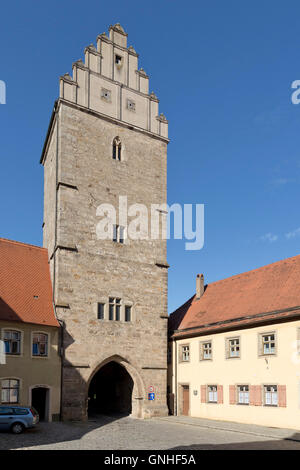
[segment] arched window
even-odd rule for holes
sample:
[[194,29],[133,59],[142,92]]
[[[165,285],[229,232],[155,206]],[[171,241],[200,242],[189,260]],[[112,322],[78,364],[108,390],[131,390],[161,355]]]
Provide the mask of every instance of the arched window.
[[113,141],[113,159],[120,161],[121,161],[121,141],[119,137],[115,137]]

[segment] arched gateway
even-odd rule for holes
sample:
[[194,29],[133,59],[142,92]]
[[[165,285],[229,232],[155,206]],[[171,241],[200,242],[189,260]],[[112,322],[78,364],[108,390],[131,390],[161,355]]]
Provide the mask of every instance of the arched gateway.
[[99,364],[91,375],[87,385],[87,399],[88,407],[87,411],[89,416],[97,414],[125,414],[137,417],[142,417],[142,405],[144,393],[144,388],[141,380],[136,371],[127,360],[119,356],[112,356]]

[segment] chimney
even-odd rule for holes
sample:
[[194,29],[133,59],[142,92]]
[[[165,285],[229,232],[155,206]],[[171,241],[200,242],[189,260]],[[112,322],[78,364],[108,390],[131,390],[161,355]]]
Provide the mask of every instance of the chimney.
[[202,274],[197,274],[196,283],[196,298],[197,300],[200,299],[204,292],[204,275]]

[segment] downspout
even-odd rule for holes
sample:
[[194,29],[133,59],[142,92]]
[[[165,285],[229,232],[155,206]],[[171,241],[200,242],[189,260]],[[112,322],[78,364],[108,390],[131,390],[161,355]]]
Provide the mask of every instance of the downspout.
[[63,412],[62,408],[63,380],[63,372],[64,352],[64,338],[65,322],[62,320],[58,320],[60,324],[60,347],[61,367],[61,378],[60,397],[60,419],[62,422],[62,412]]

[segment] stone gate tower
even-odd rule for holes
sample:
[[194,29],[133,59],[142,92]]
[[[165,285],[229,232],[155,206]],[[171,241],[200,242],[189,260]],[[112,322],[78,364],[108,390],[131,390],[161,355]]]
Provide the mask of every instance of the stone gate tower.
[[[63,361],[62,374],[62,419],[85,419],[88,411],[126,411],[137,417],[147,417],[167,414],[166,396],[167,344],[167,278],[166,241],[161,239],[132,240],[126,234],[128,228],[117,221],[109,239],[99,239],[97,228],[100,219],[97,209],[102,203],[110,204],[118,210],[120,196],[127,197],[128,207],[135,203],[145,205],[150,215],[150,204],[166,204],[166,175],[168,132],[167,120],[158,110],[158,100],[153,92],[149,94],[149,77],[143,69],[138,67],[138,55],[132,46],[127,47],[127,35],[119,23],[109,28],[109,37],[104,33],[97,37],[97,48],[92,44],[85,48],[85,61],[74,62],[72,78],[68,73],[60,78],[60,96],[54,107],[41,159],[44,169],[44,245],[48,250],[53,286],[53,296],[57,317],[61,320]],[[149,400],[148,392],[154,390],[154,400]]]

